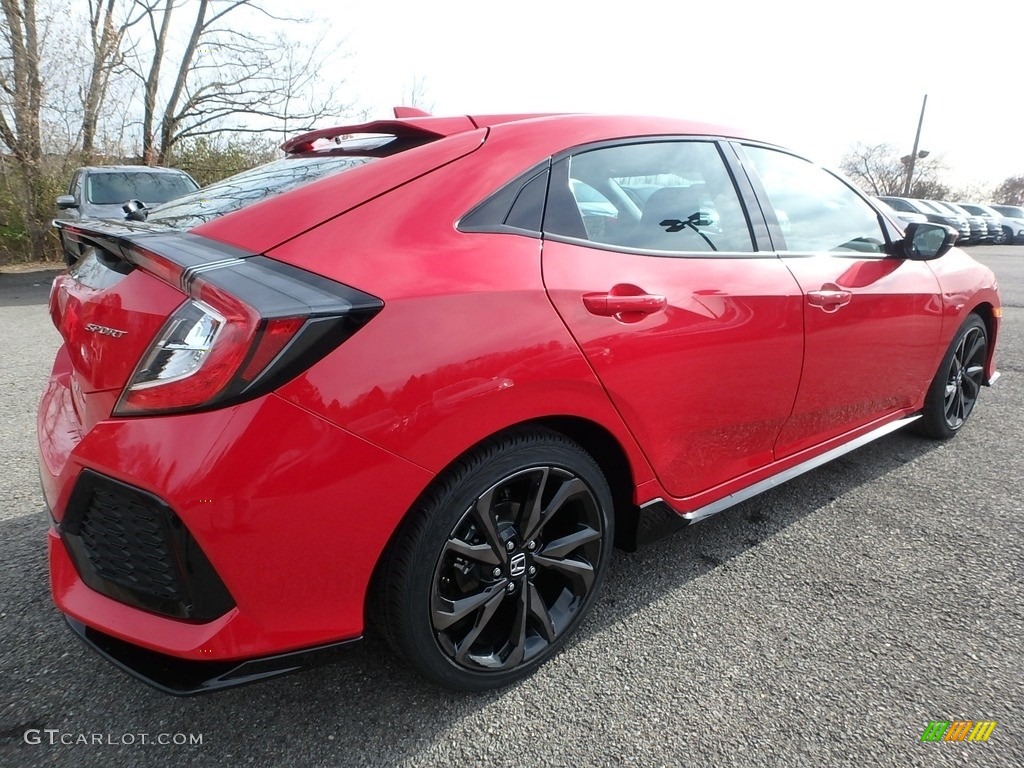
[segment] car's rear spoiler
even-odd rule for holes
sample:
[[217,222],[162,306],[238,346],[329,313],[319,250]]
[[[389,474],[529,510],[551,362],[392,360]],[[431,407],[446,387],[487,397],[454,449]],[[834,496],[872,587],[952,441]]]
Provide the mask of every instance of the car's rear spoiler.
[[317,140],[331,140],[355,134],[381,134],[404,138],[440,138],[506,122],[549,116],[545,113],[535,113],[472,116],[468,115],[449,117],[434,116],[419,109],[408,107],[394,107],[395,118],[319,129],[293,137],[282,144],[280,149],[289,154],[310,151]]

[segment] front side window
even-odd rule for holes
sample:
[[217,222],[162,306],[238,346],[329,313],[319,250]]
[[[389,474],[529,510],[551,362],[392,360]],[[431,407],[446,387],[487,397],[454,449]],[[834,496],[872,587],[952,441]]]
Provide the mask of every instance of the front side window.
[[745,151],[757,174],[773,207],[785,240],[786,250],[800,252],[845,251],[861,253],[882,253],[886,239],[877,213],[847,185],[831,174],[810,162],[786,153],[762,147],[746,146]]
[[617,249],[679,253],[724,252],[752,252],[753,244],[747,219],[731,177],[716,144],[711,141],[671,141],[665,140],[585,150],[560,161],[553,168],[544,228],[547,235],[558,235]]

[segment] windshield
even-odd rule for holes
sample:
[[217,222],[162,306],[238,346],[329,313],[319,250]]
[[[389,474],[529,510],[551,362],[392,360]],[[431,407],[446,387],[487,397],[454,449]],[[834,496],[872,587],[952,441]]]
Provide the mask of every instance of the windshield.
[[423,140],[398,139],[387,136],[352,140],[339,143],[340,150],[328,150],[286,157],[240,173],[151,210],[147,218],[147,222],[159,222],[178,228],[190,228],[303,185],[421,144]]
[[1018,206],[1002,205],[994,205],[993,208],[1002,214],[1012,218],[1020,218],[1024,219],[1024,208]]
[[889,205],[893,210],[905,212],[918,212],[916,208],[908,202],[899,198],[883,197],[884,198],[879,198],[883,203]]
[[133,198],[148,204],[162,203],[198,189],[196,184],[186,175],[175,173],[136,171],[89,173],[86,182],[86,198],[89,203],[97,205],[106,205],[121,204]]
[[941,208],[936,202],[932,201],[916,200],[915,202],[920,206],[922,210],[935,213],[939,213],[948,216],[950,211]]

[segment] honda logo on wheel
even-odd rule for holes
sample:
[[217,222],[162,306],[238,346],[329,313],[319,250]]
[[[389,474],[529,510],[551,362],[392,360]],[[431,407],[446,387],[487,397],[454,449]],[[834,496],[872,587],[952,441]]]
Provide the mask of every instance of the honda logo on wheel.
[[510,563],[510,568],[509,572],[511,577],[517,577],[522,575],[526,570],[526,553],[518,553],[511,558]]

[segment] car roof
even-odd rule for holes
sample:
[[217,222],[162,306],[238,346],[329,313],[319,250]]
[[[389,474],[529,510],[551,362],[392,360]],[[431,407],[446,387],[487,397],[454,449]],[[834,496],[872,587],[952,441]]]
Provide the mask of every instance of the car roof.
[[542,125],[556,134],[562,128],[578,130],[585,125],[597,136],[605,134],[609,136],[650,135],[658,133],[690,135],[710,135],[734,138],[749,138],[742,131],[724,126],[674,118],[576,113],[530,113],[466,115],[444,117],[422,114],[409,115],[403,108],[396,108],[395,113],[403,116],[387,119],[322,128],[296,136],[284,142],[281,147],[286,153],[297,154],[311,150],[316,140],[332,140],[355,134],[378,133],[411,138],[442,138],[483,128]]

